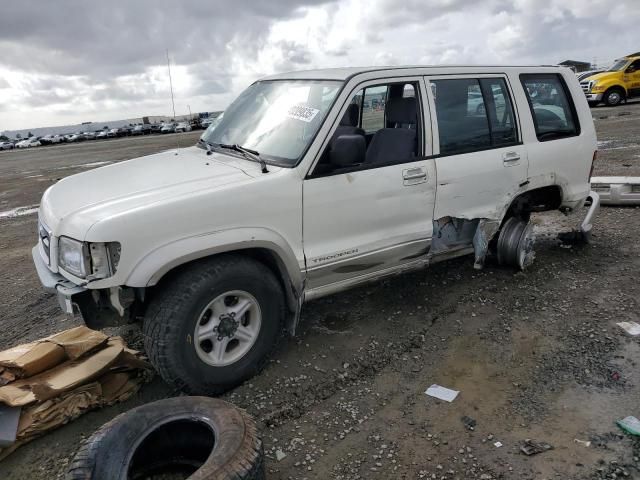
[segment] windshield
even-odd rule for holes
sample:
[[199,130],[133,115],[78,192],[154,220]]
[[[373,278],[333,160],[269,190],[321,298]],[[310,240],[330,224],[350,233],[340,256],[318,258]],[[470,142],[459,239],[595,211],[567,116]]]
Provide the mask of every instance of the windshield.
[[211,144],[234,144],[257,151],[263,159],[287,166],[295,165],[314,137],[340,89],[342,82],[330,81],[298,81],[280,80],[257,82],[247,88],[203,134],[202,139]]
[[615,61],[615,63],[607,70],[610,71],[619,71],[623,70],[626,65],[627,65],[628,61],[627,59],[622,59]]

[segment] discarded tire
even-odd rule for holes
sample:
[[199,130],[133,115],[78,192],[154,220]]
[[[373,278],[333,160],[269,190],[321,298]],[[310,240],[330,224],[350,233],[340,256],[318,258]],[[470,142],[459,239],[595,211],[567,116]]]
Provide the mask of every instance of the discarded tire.
[[262,443],[258,436],[255,423],[247,413],[222,400],[204,397],[179,397],[157,401],[137,408],[118,416],[106,424],[84,443],[72,461],[67,474],[67,480],[138,480],[159,478],[201,480],[264,479]]

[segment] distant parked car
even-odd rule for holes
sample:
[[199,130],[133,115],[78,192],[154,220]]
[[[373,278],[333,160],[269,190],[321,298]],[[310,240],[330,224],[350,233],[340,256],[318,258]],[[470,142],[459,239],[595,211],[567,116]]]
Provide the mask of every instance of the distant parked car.
[[589,71],[582,72],[576,73],[576,74],[578,81],[581,81],[589,77],[603,72],[605,70],[591,70]]
[[122,134],[119,128],[113,128],[109,130],[107,135],[109,138],[113,138],[122,136]]
[[164,134],[167,133],[175,133],[176,129],[176,123],[166,123],[168,124],[164,124],[161,129],[160,132]]
[[59,135],[53,135],[49,134],[51,135],[46,135],[41,138],[40,141],[42,145],[48,145],[52,144],[61,143],[63,138]]
[[82,134],[86,140],[92,140],[96,139],[96,132],[86,131],[88,132],[83,132]]
[[188,123],[184,122],[181,122],[177,124],[174,129],[175,132],[188,132],[192,130],[192,128]]
[[206,118],[205,118],[200,121],[200,126],[202,129],[206,129],[210,126],[214,119],[210,117]]
[[151,133],[151,125],[147,124],[139,124],[141,125],[136,125],[131,131],[131,135],[145,135]]
[[14,144],[11,142],[0,142],[0,150],[9,150],[14,148]]
[[86,139],[83,133],[79,132],[76,133],[72,134],[70,134],[65,136],[67,142],[72,142],[70,143],[83,141]]
[[108,138],[108,136],[109,130],[102,130],[96,133],[96,139],[103,139]]
[[36,147],[41,146],[41,143],[38,138],[38,137],[33,136],[28,139],[21,141],[16,144],[16,148],[25,148]]
[[155,123],[151,125],[151,133],[160,133],[163,126],[163,124],[159,123]]

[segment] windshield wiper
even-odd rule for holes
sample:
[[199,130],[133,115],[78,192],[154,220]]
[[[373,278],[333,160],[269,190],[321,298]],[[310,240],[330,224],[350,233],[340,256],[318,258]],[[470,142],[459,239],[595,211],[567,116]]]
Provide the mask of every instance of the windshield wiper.
[[203,145],[207,153],[207,155],[211,155],[213,152],[212,148],[212,144],[201,138],[198,140],[198,144]]
[[259,152],[251,149],[248,149],[237,144],[213,144],[216,146],[226,149],[233,150],[240,153],[245,157],[260,164],[262,173],[268,173],[267,165],[265,161],[260,156]]

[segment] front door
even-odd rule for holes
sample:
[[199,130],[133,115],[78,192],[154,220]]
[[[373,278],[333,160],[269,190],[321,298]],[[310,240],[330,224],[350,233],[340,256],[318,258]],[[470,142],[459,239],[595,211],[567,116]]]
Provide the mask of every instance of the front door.
[[[303,233],[307,272],[307,291],[317,290],[312,296],[329,293],[328,289],[354,284],[393,271],[400,266],[425,259],[431,235],[436,183],[434,159],[425,159],[425,150],[430,152],[430,142],[424,131],[424,125],[430,122],[422,101],[425,97],[424,86],[419,77],[371,82],[360,85],[354,91],[349,104],[341,106],[344,120],[332,135],[324,152],[303,184]],[[366,150],[364,157],[352,162],[332,159],[332,149],[340,135],[345,135]],[[346,116],[357,111],[358,115]]]

